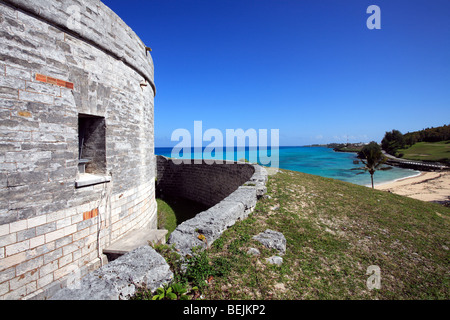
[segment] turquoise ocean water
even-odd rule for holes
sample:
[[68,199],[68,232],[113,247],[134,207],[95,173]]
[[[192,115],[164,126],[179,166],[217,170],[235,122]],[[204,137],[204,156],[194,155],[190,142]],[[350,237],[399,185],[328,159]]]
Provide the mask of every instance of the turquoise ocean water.
[[[357,173],[363,171],[356,171],[351,169],[364,166],[361,164],[354,164],[353,161],[357,159],[355,153],[349,153],[335,152],[332,148],[318,147],[280,147],[278,151],[279,167],[283,169],[302,172],[340,180],[360,185],[370,185],[370,174],[366,172],[358,175]],[[261,163],[257,148],[247,148],[244,150],[239,150],[235,148],[233,153],[213,154],[208,156],[201,152],[196,153],[192,152],[188,154],[181,154],[176,158],[191,159],[218,159],[239,160],[244,158]],[[375,184],[380,184],[412,176],[418,175],[421,172],[413,170],[394,167],[386,171],[377,171],[374,176],[374,180]],[[171,157],[172,148],[155,148],[155,154]],[[269,151],[268,156],[274,156]]]

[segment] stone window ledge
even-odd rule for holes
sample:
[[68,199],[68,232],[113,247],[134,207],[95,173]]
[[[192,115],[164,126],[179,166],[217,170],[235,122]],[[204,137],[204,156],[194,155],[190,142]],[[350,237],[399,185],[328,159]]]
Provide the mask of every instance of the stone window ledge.
[[97,175],[86,173],[81,173],[83,174],[79,174],[79,176],[75,182],[75,186],[76,188],[80,188],[89,186],[103,183],[107,183],[111,181],[111,177],[109,176],[105,176]]

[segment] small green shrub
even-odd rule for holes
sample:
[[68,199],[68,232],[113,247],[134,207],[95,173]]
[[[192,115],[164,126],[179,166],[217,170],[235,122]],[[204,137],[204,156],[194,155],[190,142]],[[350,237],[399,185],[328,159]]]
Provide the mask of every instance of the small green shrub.
[[157,289],[155,294],[152,298],[152,300],[189,300],[190,298],[189,294],[192,293],[196,294],[195,293],[195,291],[199,289],[196,287],[192,288],[192,292],[188,292],[188,291],[185,284],[179,283],[173,283],[170,285],[166,285]]
[[193,255],[188,258],[186,271],[185,274],[186,279],[191,282],[196,286],[201,288],[205,285],[205,281],[209,276],[214,275],[214,269],[210,260],[206,252],[207,251],[200,251],[194,247],[193,251]]
[[228,258],[224,257],[218,257],[213,259],[214,275],[215,276],[224,276],[228,275],[232,268],[232,264],[230,260]]
[[166,244],[157,244],[153,247],[157,252],[163,256],[169,265],[174,275],[174,280],[177,281],[182,281],[184,280],[184,276],[181,265],[182,265],[182,260],[180,255],[176,252],[174,244],[170,246]]
[[152,300],[177,300],[177,296],[176,294],[172,292],[172,287],[167,285],[163,285],[165,286],[159,288],[156,290],[156,294],[153,296]]

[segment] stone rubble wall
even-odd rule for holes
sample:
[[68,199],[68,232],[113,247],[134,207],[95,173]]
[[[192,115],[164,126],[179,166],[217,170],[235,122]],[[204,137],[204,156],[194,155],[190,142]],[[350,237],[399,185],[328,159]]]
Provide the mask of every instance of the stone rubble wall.
[[[175,244],[175,248],[183,255],[192,254],[192,247],[206,247],[211,245],[226,229],[233,225],[239,220],[245,219],[253,210],[256,205],[257,199],[266,193],[266,184],[268,177],[267,171],[262,166],[245,163],[239,163],[230,162],[222,164],[210,164],[203,162],[199,164],[175,164],[172,160],[162,156],[157,156],[157,188],[164,194],[176,195],[211,206],[209,209],[198,214],[193,218],[181,223],[171,234],[168,241],[169,244]],[[201,239],[200,235],[204,236],[205,240]]]
[[231,162],[220,164],[215,163],[211,164],[204,162],[197,164],[193,162],[177,164],[170,159],[163,156],[157,156],[157,192],[163,191],[163,194],[181,197],[197,202],[210,207],[215,205],[227,197],[240,186],[247,182],[255,172],[254,166],[246,163],[239,163]]
[[[153,108],[155,92],[153,82],[153,62],[143,43],[119,17],[98,0],[0,0],[0,230],[0,299],[45,299],[65,285],[68,278],[82,277],[106,261],[102,249],[135,228],[149,227],[156,229],[155,172]],[[78,175],[78,119],[80,113],[105,118],[106,175],[111,178],[111,182],[77,189],[74,185]],[[141,87],[146,80],[149,85]]]

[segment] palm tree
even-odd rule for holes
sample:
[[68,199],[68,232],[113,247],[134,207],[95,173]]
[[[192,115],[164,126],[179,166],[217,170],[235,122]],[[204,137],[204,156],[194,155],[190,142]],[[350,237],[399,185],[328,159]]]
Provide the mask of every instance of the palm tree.
[[371,176],[372,189],[374,189],[374,183],[373,176],[376,170],[385,170],[392,169],[389,167],[385,168],[379,167],[386,162],[387,158],[383,154],[381,148],[377,143],[373,141],[367,145],[359,152],[358,156],[361,160],[361,162],[366,166],[362,169],[369,172]]

